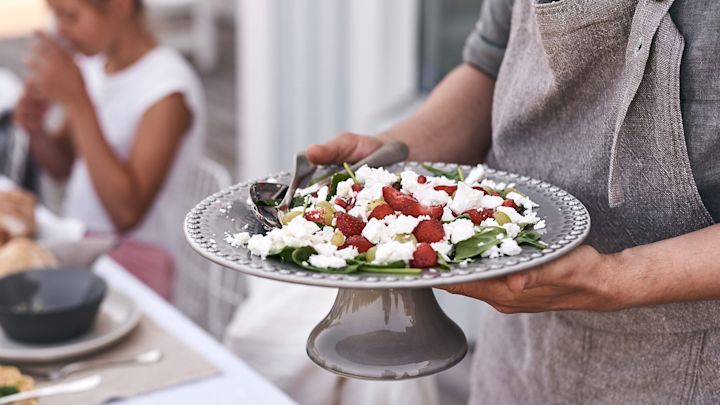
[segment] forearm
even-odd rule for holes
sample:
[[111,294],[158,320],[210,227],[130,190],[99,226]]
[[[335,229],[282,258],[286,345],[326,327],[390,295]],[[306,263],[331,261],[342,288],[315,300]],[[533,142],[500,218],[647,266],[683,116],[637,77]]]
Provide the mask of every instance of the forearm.
[[54,178],[60,180],[66,179],[70,174],[74,160],[74,155],[71,143],[66,139],[55,136],[49,136],[45,134],[37,134],[29,136],[29,146],[30,152],[36,162],[49,174]]
[[633,291],[625,292],[630,295],[627,307],[699,300],[711,300],[720,299],[720,228],[719,224],[673,238],[628,249],[617,255],[627,274],[625,281],[627,286],[633,286]]
[[93,108],[89,100],[80,100],[67,108],[69,120],[71,124],[77,153],[85,161],[93,186],[109,217],[118,231],[126,231],[133,227],[142,217],[145,208],[141,206],[143,199],[136,177],[128,165],[118,157],[103,136],[100,126]]
[[398,124],[379,136],[383,139],[398,139],[408,144],[410,148],[410,160],[449,161],[464,163],[477,163],[481,161],[490,147],[491,139],[491,108],[495,81],[482,72],[465,63],[451,72],[433,91],[418,112],[408,119]]

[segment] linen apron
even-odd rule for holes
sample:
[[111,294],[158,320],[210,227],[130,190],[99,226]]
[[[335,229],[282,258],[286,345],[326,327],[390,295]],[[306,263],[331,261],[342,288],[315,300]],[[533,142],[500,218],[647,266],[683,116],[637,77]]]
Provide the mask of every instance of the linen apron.
[[[700,199],[690,167],[681,116],[679,79],[684,40],[667,12],[674,0],[563,0],[557,1],[515,0],[509,42],[496,84],[493,108],[493,145],[488,157],[488,165],[546,180],[571,192],[587,205],[593,222],[587,242],[602,252],[611,252],[680,235],[711,225],[714,221]],[[614,312],[564,311],[536,314],[501,315],[495,312],[485,314],[475,350],[470,404],[631,403],[720,403],[720,302],[706,301],[639,308]]]

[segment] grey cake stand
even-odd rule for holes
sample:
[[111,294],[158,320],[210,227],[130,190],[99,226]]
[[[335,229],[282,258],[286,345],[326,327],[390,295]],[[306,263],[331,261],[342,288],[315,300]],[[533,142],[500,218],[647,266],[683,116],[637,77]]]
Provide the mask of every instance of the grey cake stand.
[[[316,364],[332,372],[350,377],[375,380],[397,380],[431,375],[451,367],[459,362],[467,353],[467,342],[462,330],[444,314],[433,294],[432,287],[489,279],[524,270],[556,259],[582,243],[591,228],[589,214],[581,202],[564,190],[544,182],[515,174],[488,169],[486,176],[496,181],[515,183],[517,188],[539,204],[538,215],[546,221],[546,232],[542,239],[548,247],[541,250],[525,246],[519,256],[477,260],[464,267],[457,266],[448,271],[430,270],[421,275],[405,276],[369,274],[330,274],[308,271],[280,261],[261,259],[242,247],[234,247],[224,241],[225,235],[240,232],[260,233],[264,231],[248,204],[250,182],[240,183],[209,196],[187,214],[184,228],[187,239],[193,248],[206,258],[226,267],[249,275],[293,283],[338,288],[337,298],[329,313],[312,331],[307,341],[307,353]],[[392,172],[407,168],[421,173],[425,170],[416,162],[407,162],[387,167]],[[271,178],[285,183],[290,175],[284,172],[257,181],[266,181]],[[437,168],[454,169],[458,165],[433,163]],[[468,172],[471,167],[459,166]]]

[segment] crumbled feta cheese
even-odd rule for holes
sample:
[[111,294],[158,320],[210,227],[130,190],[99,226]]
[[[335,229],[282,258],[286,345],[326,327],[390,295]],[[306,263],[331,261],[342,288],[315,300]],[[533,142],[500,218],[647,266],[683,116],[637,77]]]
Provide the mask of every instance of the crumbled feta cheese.
[[506,198],[511,199],[518,207],[522,207],[526,209],[531,209],[539,205],[534,202],[528,197],[520,194],[516,192],[512,191],[506,195]]
[[412,243],[403,243],[395,241],[381,244],[377,246],[374,260],[371,262],[374,264],[385,264],[397,261],[401,261],[408,262],[413,256],[415,249],[415,245]]
[[340,257],[324,255],[311,255],[309,259],[310,265],[321,268],[341,268],[346,266],[346,261]]
[[448,240],[449,239],[454,245],[462,241],[470,238],[475,235],[475,231],[474,224],[469,220],[465,218],[461,218],[449,223],[443,224],[443,226],[445,233],[445,239]]
[[484,196],[482,191],[476,190],[464,183],[458,183],[458,188],[448,206],[453,212],[459,215],[468,210],[478,208],[483,200]]
[[233,235],[226,235],[225,241],[234,247],[238,247],[244,245],[249,241],[250,237],[249,232],[240,232]]
[[501,196],[484,195],[480,203],[480,207],[486,209],[494,209],[502,205],[502,204],[504,200]]
[[453,245],[450,243],[445,241],[441,241],[439,242],[434,242],[430,244],[432,248],[446,260],[450,260],[449,255],[453,249]]
[[387,240],[391,238],[388,234],[387,227],[384,222],[375,218],[371,218],[364,228],[361,235],[374,244],[378,244]]
[[428,184],[433,187],[436,186],[455,186],[457,182],[454,180],[441,176],[436,177],[430,176],[426,176],[427,180],[426,184]]
[[449,222],[455,219],[455,217],[451,209],[446,206],[444,207],[443,208],[443,214],[441,218],[441,221]]
[[260,256],[264,258],[269,255],[272,245],[272,238],[258,234],[252,236],[248,241],[247,247],[254,255]]
[[345,260],[349,260],[355,258],[359,253],[357,248],[353,246],[350,246],[345,248],[338,250],[335,252],[335,256],[339,257]]
[[317,225],[313,222],[308,221],[302,216],[296,216],[284,227],[282,229],[287,231],[291,236],[298,238],[306,238],[314,234],[318,229]]
[[401,182],[401,190],[407,193],[411,193],[421,186],[418,182],[419,175],[417,173],[410,171],[404,171],[400,174]]
[[522,251],[522,249],[515,240],[508,238],[502,240],[500,247],[500,251],[505,255],[511,256],[520,254]]
[[317,201],[326,201],[329,192],[329,188],[326,186],[324,186],[318,190],[317,195]]
[[357,179],[366,187],[373,186],[379,184],[383,186],[393,184],[398,180],[398,176],[382,168],[371,168],[366,165],[364,165],[355,172]]
[[482,227],[500,227],[500,224],[493,218],[489,218],[484,220],[483,220],[480,225]]
[[323,243],[319,244],[316,244],[313,246],[319,255],[330,256],[331,256],[337,251],[337,247],[335,245],[328,243]]
[[501,207],[497,207],[496,211],[499,212],[505,213],[510,219],[513,223],[519,223],[523,218],[523,216],[518,213],[514,208],[510,207],[509,207],[499,206]]
[[519,226],[514,223],[507,223],[502,225],[502,226],[505,230],[508,238],[513,239],[518,235],[521,230],[520,226]]
[[501,257],[502,253],[499,247],[495,246],[492,247],[481,254],[481,257],[486,258],[496,258]]
[[423,185],[423,187],[419,187],[415,189],[412,193],[413,197],[418,200],[419,203],[426,206],[439,205],[446,205],[451,201],[451,197],[444,191],[436,190],[432,187]]
[[465,178],[464,182],[471,186],[479,181],[484,178],[485,172],[485,167],[482,165],[478,165],[472,169],[468,175]]
[[305,188],[299,189],[298,188],[294,196],[305,196],[316,192],[320,189],[320,185],[318,184],[314,184]]
[[342,181],[337,184],[336,192],[336,196],[339,197],[344,198],[348,197],[353,193],[352,188],[352,184],[353,186],[354,182],[351,178],[346,180]]
[[534,224],[541,220],[540,219],[535,212],[527,210],[526,210],[524,214],[522,219],[518,222],[521,224]]
[[534,225],[534,229],[537,230],[543,229],[546,227],[546,223],[545,220],[540,220]]
[[415,228],[419,223],[422,219],[414,217],[403,215],[398,215],[395,219],[388,222],[388,232],[393,235],[402,234],[408,234],[412,233]]

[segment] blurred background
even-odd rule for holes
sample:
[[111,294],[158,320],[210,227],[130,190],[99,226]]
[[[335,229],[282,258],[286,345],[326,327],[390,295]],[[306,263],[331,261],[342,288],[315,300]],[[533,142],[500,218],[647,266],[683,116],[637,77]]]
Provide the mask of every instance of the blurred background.
[[[200,73],[206,94],[208,121],[205,154],[209,161],[219,164],[212,170],[216,185],[249,179],[282,169],[290,169],[293,155],[311,143],[321,142],[344,130],[372,134],[411,114],[447,72],[461,62],[462,47],[479,14],[482,0],[146,0],[149,22],[162,41],[182,50]],[[33,30],[49,26],[50,16],[43,0],[1,0],[0,5],[0,66],[23,76],[23,58]],[[175,302],[186,314],[219,338],[242,296],[242,282],[228,283],[216,278],[216,286],[208,286],[203,272],[182,270],[178,276],[186,294],[204,295],[215,312],[211,314],[193,303]],[[464,403],[467,393],[469,355],[464,364],[440,375],[443,403]],[[452,318],[462,326],[471,341],[476,334],[473,314],[479,305],[468,300],[439,293],[441,302]],[[53,193],[62,193],[62,184],[46,188],[45,203],[53,209]]]

